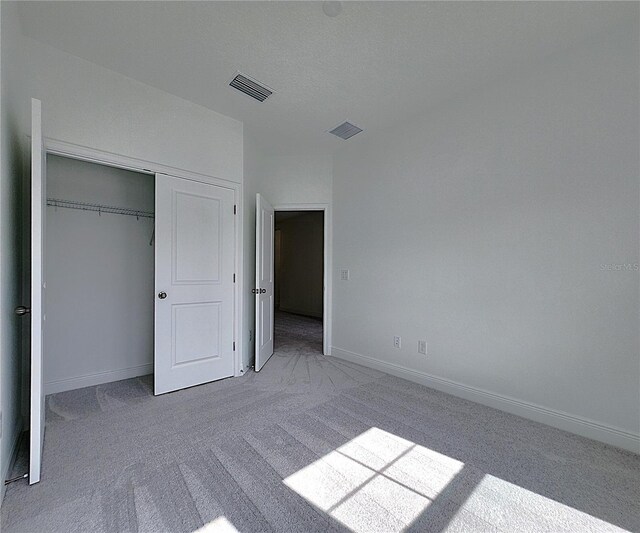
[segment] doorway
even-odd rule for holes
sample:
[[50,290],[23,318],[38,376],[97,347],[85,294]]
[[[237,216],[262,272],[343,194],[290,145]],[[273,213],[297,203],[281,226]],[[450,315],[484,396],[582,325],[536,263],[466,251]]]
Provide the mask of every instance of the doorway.
[[[275,249],[276,233],[276,213],[280,213],[279,234],[279,254],[278,265],[280,272],[280,282],[278,298],[278,310],[301,317],[316,318],[319,314],[317,304],[314,312],[309,312],[309,301],[313,300],[307,285],[299,283],[297,291],[291,291],[307,303],[294,305],[288,302],[283,278],[286,274],[285,270],[287,239],[284,233],[289,220],[301,217],[310,212],[319,212],[321,216],[322,239],[321,244],[322,253],[321,260],[314,263],[316,268],[322,265],[321,275],[322,279],[321,291],[322,309],[322,355],[331,355],[331,272],[329,268],[331,261],[331,212],[329,204],[281,204],[274,208],[262,194],[256,193],[256,222],[255,287],[251,290],[255,297],[255,350],[254,369],[259,372],[274,353],[275,315],[275,281],[276,253]],[[298,238],[298,245],[290,246],[293,259],[303,263],[303,269],[309,267],[300,260],[307,257],[308,253],[300,253],[306,246],[305,238]],[[298,340],[307,341],[308,335],[302,338],[297,334]],[[291,329],[295,329],[292,323]]]
[[275,210],[274,259],[274,349],[281,355],[292,353],[323,354],[324,279],[324,211],[285,211]]

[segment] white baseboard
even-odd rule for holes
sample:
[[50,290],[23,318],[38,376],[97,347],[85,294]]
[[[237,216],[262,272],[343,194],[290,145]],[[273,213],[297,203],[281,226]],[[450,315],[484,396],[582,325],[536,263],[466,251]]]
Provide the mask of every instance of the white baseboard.
[[628,431],[564,412],[544,407],[538,405],[473,387],[406,367],[349,351],[333,346],[332,355],[346,360],[415,382],[428,387],[523,417],[633,452],[640,454],[640,435]]
[[101,384],[145,375],[153,373],[154,365],[148,364],[116,370],[97,373],[48,382],[44,384],[45,395],[47,395]]
[[17,457],[20,441],[23,434],[22,428],[23,422],[20,416],[16,423],[13,433],[14,436],[7,464],[2,465],[0,493],[0,509],[2,504],[6,490],[6,486],[4,482],[9,476]]

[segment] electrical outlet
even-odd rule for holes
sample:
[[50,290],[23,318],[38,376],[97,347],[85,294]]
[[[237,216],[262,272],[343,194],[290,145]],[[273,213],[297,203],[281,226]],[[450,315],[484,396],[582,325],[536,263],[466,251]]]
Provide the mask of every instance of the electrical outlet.
[[427,355],[427,344],[426,340],[419,340],[418,343],[418,353],[422,354]]
[[401,337],[399,336],[394,336],[394,342],[393,340],[394,346],[395,348],[400,349],[401,347]]
[[341,269],[340,272],[340,280],[343,281],[348,281],[350,278],[350,274],[348,269]]

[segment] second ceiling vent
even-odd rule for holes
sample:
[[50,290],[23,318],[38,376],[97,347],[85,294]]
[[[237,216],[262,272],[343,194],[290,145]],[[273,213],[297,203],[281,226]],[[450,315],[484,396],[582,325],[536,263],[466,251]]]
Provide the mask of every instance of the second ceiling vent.
[[362,129],[355,125],[349,122],[344,122],[338,126],[328,132],[339,137],[346,140],[355,135],[363,131]]
[[243,93],[261,102],[265,101],[270,96],[273,94],[272,90],[256,81],[249,78],[242,74],[238,73],[231,81],[229,85]]

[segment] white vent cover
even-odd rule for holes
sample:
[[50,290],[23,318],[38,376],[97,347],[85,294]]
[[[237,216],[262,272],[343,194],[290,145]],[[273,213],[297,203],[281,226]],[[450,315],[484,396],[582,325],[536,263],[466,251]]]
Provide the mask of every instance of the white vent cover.
[[258,82],[249,78],[242,74],[238,73],[231,81],[229,85],[243,93],[261,102],[265,101],[267,98],[273,94],[272,90]]
[[339,137],[346,140],[355,135],[363,131],[362,129],[355,125],[349,122],[344,122],[338,126],[328,132]]

